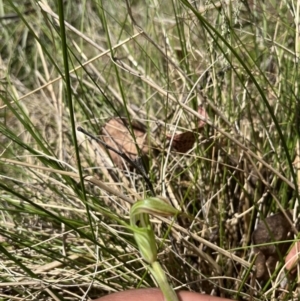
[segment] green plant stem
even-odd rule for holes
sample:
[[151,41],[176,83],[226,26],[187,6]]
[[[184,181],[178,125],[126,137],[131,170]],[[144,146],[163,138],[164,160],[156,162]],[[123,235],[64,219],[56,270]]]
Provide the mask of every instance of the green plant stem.
[[179,301],[179,300],[175,292],[171,286],[169,284],[166,277],[165,273],[160,264],[158,261],[156,261],[152,263],[150,268],[149,268],[151,272],[158,284],[163,293],[164,296],[167,301]]

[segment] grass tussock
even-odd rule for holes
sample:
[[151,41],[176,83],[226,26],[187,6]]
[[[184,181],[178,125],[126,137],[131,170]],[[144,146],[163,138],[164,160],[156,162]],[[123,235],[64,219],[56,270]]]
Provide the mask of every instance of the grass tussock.
[[[283,235],[275,235],[286,221],[285,211],[297,226],[299,151],[299,5],[283,1],[193,1],[180,0],[152,1],[73,1],[49,3],[30,0],[20,3],[0,0],[0,23],[2,35],[0,63],[0,164],[0,300],[23,298],[35,300],[88,300],[115,291],[156,285],[140,255],[132,234],[124,224],[129,224],[129,211],[133,203],[150,195],[162,196],[183,213],[175,218],[151,217],[159,250],[158,257],[173,287],[241,300],[290,300],[297,295],[297,277],[285,276],[283,260],[298,231],[286,225]],[[268,216],[277,213],[282,222],[267,231],[254,250],[259,250],[276,241],[285,242],[285,251],[275,247],[272,254],[279,254],[272,271],[266,271],[258,278],[254,267],[259,265],[253,251],[253,233],[259,221],[268,222]],[[78,125],[125,154],[139,166],[143,165],[146,175],[77,130]],[[182,143],[190,143],[181,137],[194,141],[182,154]],[[131,144],[129,148],[119,146],[125,142]],[[124,120],[120,127],[113,120]],[[106,132],[110,123],[115,129]]]

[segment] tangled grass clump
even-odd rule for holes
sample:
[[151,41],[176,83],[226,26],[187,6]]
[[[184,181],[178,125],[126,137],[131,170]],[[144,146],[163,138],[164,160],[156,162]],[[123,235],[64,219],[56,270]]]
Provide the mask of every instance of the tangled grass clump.
[[[26,298],[32,300],[89,300],[114,291],[158,286],[148,271],[149,265],[140,250],[130,226],[130,211],[138,201],[160,196],[179,214],[175,217],[150,215],[158,261],[167,276],[168,282],[175,290],[184,289],[239,300],[292,300],[297,294],[297,275],[286,271],[283,264],[288,250],[296,239],[298,229],[299,169],[299,59],[298,8],[284,2],[222,1],[190,2],[185,0],[137,2],[77,1],[50,3],[30,0],[18,5],[9,0],[0,3],[0,17],[3,36],[0,61],[1,108],[0,123],[1,154],[0,237],[0,299]],[[78,130],[84,127],[90,137]]]

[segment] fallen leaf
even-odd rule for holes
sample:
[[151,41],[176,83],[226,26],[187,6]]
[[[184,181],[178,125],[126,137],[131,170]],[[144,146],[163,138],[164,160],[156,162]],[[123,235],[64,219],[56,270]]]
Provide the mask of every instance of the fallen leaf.
[[[172,141],[172,146],[176,151],[184,153],[190,150],[193,146],[196,140],[195,135],[195,133],[189,131],[178,134],[175,134]],[[167,135],[166,138],[170,140],[172,139],[172,135]]]
[[[204,118],[208,120],[208,118],[209,118],[207,113],[205,109],[201,106],[198,106],[198,114],[202,116]],[[205,126],[206,124],[206,122],[200,119],[199,118],[198,125],[198,130],[199,130]]]
[[[291,225],[290,224],[282,212],[281,212],[266,218],[258,223],[257,227],[254,231],[252,235],[252,240],[255,246],[254,251],[257,255],[255,263],[257,270],[256,277],[260,280],[264,280],[268,279],[269,275],[269,271],[273,274],[277,262],[280,258],[279,253],[283,258],[291,243],[271,244],[269,243],[274,242],[284,241],[288,239],[288,235],[291,229]],[[291,220],[292,216],[291,211],[286,211],[286,213]]]
[[286,264],[285,268],[292,273],[292,274],[296,272],[297,268],[297,263],[299,262],[300,256],[300,243],[298,240],[293,246],[286,257],[285,261],[286,263]]
[[[196,140],[196,132],[198,132],[206,125],[205,121],[199,119],[197,129],[193,131],[187,131],[182,133],[176,134],[175,134],[171,143],[171,144],[173,148],[174,149],[179,152],[184,153],[188,152],[193,146]],[[198,109],[198,114],[199,114],[204,117],[202,118],[208,119],[208,115],[205,109],[201,106],[199,106]],[[166,138],[170,140],[172,139],[172,135],[167,133]]]
[[[127,119],[123,118],[112,118],[102,127],[101,131],[101,135],[104,142],[109,146],[125,154],[132,160],[137,160],[140,156],[143,156],[147,154],[149,150],[147,140],[147,135],[145,127],[140,123],[136,121],[132,121],[131,124],[133,131],[134,139],[130,132],[130,126]],[[117,167],[124,168],[123,159],[116,153],[111,150],[108,150],[112,160]],[[138,148],[140,150],[139,154]]]

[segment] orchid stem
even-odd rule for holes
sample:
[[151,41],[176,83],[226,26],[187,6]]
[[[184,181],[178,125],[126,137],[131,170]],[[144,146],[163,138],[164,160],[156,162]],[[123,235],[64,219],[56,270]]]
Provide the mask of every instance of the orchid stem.
[[175,292],[171,286],[169,284],[164,271],[158,261],[154,261],[149,268],[151,272],[158,284],[165,298],[165,300],[170,301],[179,301],[179,300]]

